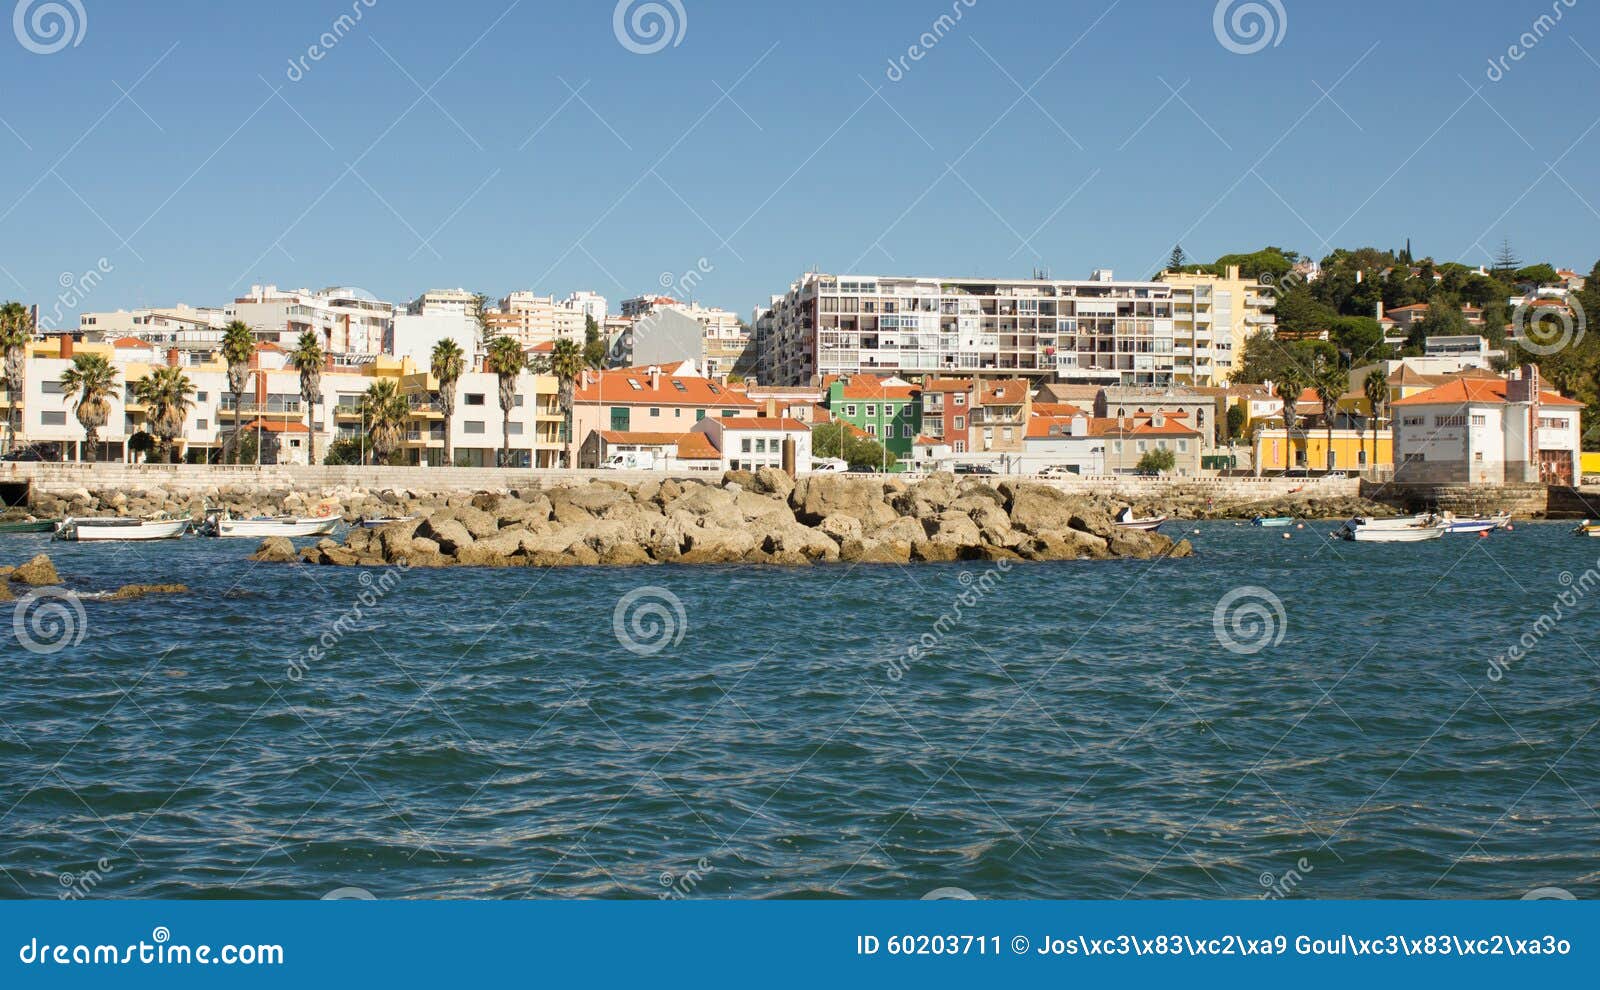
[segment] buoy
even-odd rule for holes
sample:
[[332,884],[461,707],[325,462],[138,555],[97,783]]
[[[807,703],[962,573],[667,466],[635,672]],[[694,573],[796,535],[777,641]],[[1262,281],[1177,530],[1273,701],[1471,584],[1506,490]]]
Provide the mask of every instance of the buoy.
[[1284,533],[1282,537],[1284,540],[1288,540],[1292,538],[1290,533]]
[[1191,534],[1197,536],[1202,532],[1198,529],[1194,529]]
[[1298,524],[1297,523],[1296,528],[1297,529],[1303,530],[1306,526],[1303,524]]
[[1504,527],[1507,532],[1513,531],[1514,528],[1512,524],[1509,523]]
[[1480,539],[1486,539],[1489,537],[1489,533],[1486,531],[1479,531],[1478,535]]

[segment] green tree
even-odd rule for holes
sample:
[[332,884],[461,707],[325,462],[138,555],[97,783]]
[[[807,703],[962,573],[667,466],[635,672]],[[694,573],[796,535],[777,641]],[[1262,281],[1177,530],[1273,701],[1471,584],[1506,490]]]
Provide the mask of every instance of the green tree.
[[1379,424],[1389,399],[1389,386],[1387,370],[1381,365],[1370,371],[1363,382],[1363,393],[1368,402],[1371,412],[1369,420],[1372,437],[1372,451],[1369,461],[1369,466],[1375,466],[1378,459],[1378,434]]
[[149,430],[165,449],[170,463],[178,463],[177,438],[182,435],[185,419],[193,407],[192,396],[196,393],[193,384],[180,367],[160,367],[132,383],[134,400],[144,406]]
[[229,443],[233,448],[234,463],[240,463],[240,452],[238,448],[242,418],[242,397],[249,380],[251,360],[258,345],[255,336],[249,325],[235,319],[224,328],[221,349],[223,359],[227,366],[227,378],[233,399],[233,429]]
[[96,461],[99,430],[107,423],[111,409],[111,398],[118,374],[105,357],[95,354],[81,354],[74,358],[73,363],[61,375],[62,386],[75,404],[75,415],[85,431],[85,442],[90,463]]
[[446,337],[436,343],[430,355],[430,369],[438,384],[438,399],[444,418],[444,462],[446,466],[454,466],[453,431],[453,419],[456,407],[457,385],[466,368],[466,359],[461,347],[454,339]]
[[1189,264],[1189,260],[1181,244],[1174,246],[1166,265],[1165,271],[1176,272],[1181,271]]
[[1243,405],[1236,404],[1229,406],[1225,419],[1225,426],[1227,439],[1232,440],[1240,438],[1248,418],[1248,413]]
[[322,402],[321,378],[326,358],[317,334],[309,330],[299,335],[296,348],[289,354],[289,361],[299,374],[300,397],[306,406],[306,418],[308,429],[308,465],[316,465],[316,406]]
[[1520,268],[1513,274],[1513,281],[1517,283],[1529,282],[1541,286],[1555,285],[1561,282],[1559,275],[1553,266],[1547,263],[1541,263]]
[[587,365],[596,369],[605,367],[607,360],[607,349],[599,326],[592,316],[585,314],[585,341],[583,349],[583,356]]
[[365,435],[361,437],[336,439],[330,443],[323,463],[328,465],[345,466],[354,466],[364,464],[371,449],[370,441]]
[[585,355],[573,341],[564,338],[556,341],[546,365],[547,372],[555,377],[558,383],[558,401],[563,416],[564,448],[565,467],[572,468],[573,422],[573,407],[576,382],[590,365]]
[[498,396],[503,415],[502,424],[503,442],[499,460],[502,467],[510,467],[510,417],[515,402],[518,377],[530,367],[527,357],[520,344],[514,338],[502,336],[496,338],[490,343],[487,360],[488,370],[498,377]]
[[400,446],[404,430],[410,416],[410,407],[394,379],[386,378],[374,382],[360,398],[359,409],[366,427],[366,439],[375,463],[386,464],[391,463]]
[[1311,376],[1311,387],[1315,390],[1322,405],[1326,437],[1325,455],[1327,462],[1327,470],[1333,470],[1336,464],[1333,447],[1334,424],[1339,400],[1349,386],[1349,375],[1347,370],[1335,361],[1319,358],[1313,364]]
[[1307,386],[1310,375],[1298,362],[1290,361],[1282,366],[1274,386],[1274,393],[1282,403],[1281,417],[1286,431],[1286,446],[1290,455],[1289,460],[1293,462],[1294,434],[1298,419],[1298,401],[1301,394]]
[[1147,451],[1140,459],[1136,467],[1137,472],[1143,474],[1153,473],[1158,474],[1172,470],[1176,464],[1176,456],[1172,450],[1163,447],[1159,447]]
[[8,450],[15,446],[25,375],[27,345],[34,335],[31,311],[20,302],[9,301],[0,306],[0,350],[3,354],[3,378],[8,397],[7,422]]
[[886,471],[895,466],[897,462],[896,456],[870,437],[858,436],[842,421],[814,426],[812,433],[812,451],[814,458],[841,459],[846,461],[852,471],[877,471],[881,468]]

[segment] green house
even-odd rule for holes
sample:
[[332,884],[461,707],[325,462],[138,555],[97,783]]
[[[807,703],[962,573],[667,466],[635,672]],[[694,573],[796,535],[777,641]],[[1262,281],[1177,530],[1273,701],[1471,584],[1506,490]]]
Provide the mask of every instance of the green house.
[[911,457],[915,439],[921,431],[920,387],[893,378],[882,379],[872,375],[857,375],[834,379],[829,385],[826,401],[830,415],[853,425],[874,437],[896,456],[898,463],[892,470],[903,471]]

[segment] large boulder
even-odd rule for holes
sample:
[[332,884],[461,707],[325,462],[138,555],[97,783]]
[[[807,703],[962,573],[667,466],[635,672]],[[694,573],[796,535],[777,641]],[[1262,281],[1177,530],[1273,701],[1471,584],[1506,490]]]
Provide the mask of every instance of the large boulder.
[[817,527],[820,531],[840,544],[851,539],[859,539],[863,533],[863,527],[861,521],[855,517],[839,514],[834,514],[823,519]]
[[882,485],[874,481],[813,474],[801,480],[789,496],[789,501],[799,520],[809,525],[814,525],[831,515],[840,514],[858,518],[868,529],[891,522],[899,514],[882,500]]
[[928,538],[934,542],[952,545],[958,547],[969,547],[976,546],[983,542],[979,527],[966,513],[952,510],[938,514],[925,522]]
[[433,540],[438,544],[441,552],[448,555],[453,555],[474,542],[474,538],[462,522],[454,517],[453,511],[429,517],[416,530],[417,535]]
[[182,584],[133,584],[123,586],[106,596],[106,600],[119,601],[137,600],[152,595],[172,595],[189,593],[189,588]]
[[763,494],[773,495],[786,500],[795,487],[795,481],[787,474],[778,468],[767,466],[755,471],[753,489]]
[[496,517],[491,513],[470,505],[453,510],[453,515],[465,528],[474,540],[494,536],[499,527]]
[[61,585],[62,582],[53,564],[48,556],[41,553],[14,569],[8,577],[11,582],[34,587]]
[[850,540],[841,547],[840,560],[849,563],[882,564],[905,564],[911,561],[912,542],[903,540],[871,540]]
[[254,561],[274,563],[294,563],[297,559],[297,551],[291,540],[285,537],[269,537],[261,542],[256,551],[250,559]]
[[773,562],[792,563],[792,559],[786,555],[798,554],[805,562],[824,560],[835,561],[839,559],[839,546],[830,537],[819,531],[791,520],[775,526],[763,536],[760,548],[769,555],[784,556],[783,560]]

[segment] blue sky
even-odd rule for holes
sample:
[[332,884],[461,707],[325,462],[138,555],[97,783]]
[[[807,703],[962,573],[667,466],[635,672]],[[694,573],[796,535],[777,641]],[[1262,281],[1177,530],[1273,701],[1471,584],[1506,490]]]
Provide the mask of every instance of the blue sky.
[[[807,269],[896,273],[1082,276],[1096,266],[1144,278],[1179,240],[1196,259],[1278,243],[1320,257],[1330,244],[1396,246],[1410,236],[1418,252],[1478,264],[1508,236],[1524,257],[1587,270],[1600,254],[1599,5],[1552,1],[1279,3],[1277,45],[1238,55],[1217,39],[1213,0],[1025,3],[996,0],[810,0],[803,4],[681,0],[680,43],[643,55],[618,41],[614,2],[282,0],[272,3],[78,1],[84,13],[79,44],[41,55],[0,31],[0,294],[50,306],[66,273],[111,269],[78,309],[227,301],[257,280],[288,286],[353,285],[398,300],[430,287],[639,295],[700,266],[699,299],[746,313]],[[1488,66],[1556,7],[1563,17],[1494,80]],[[354,6],[363,16],[321,59],[289,67]],[[921,58],[889,67],[954,7],[963,15]]]

